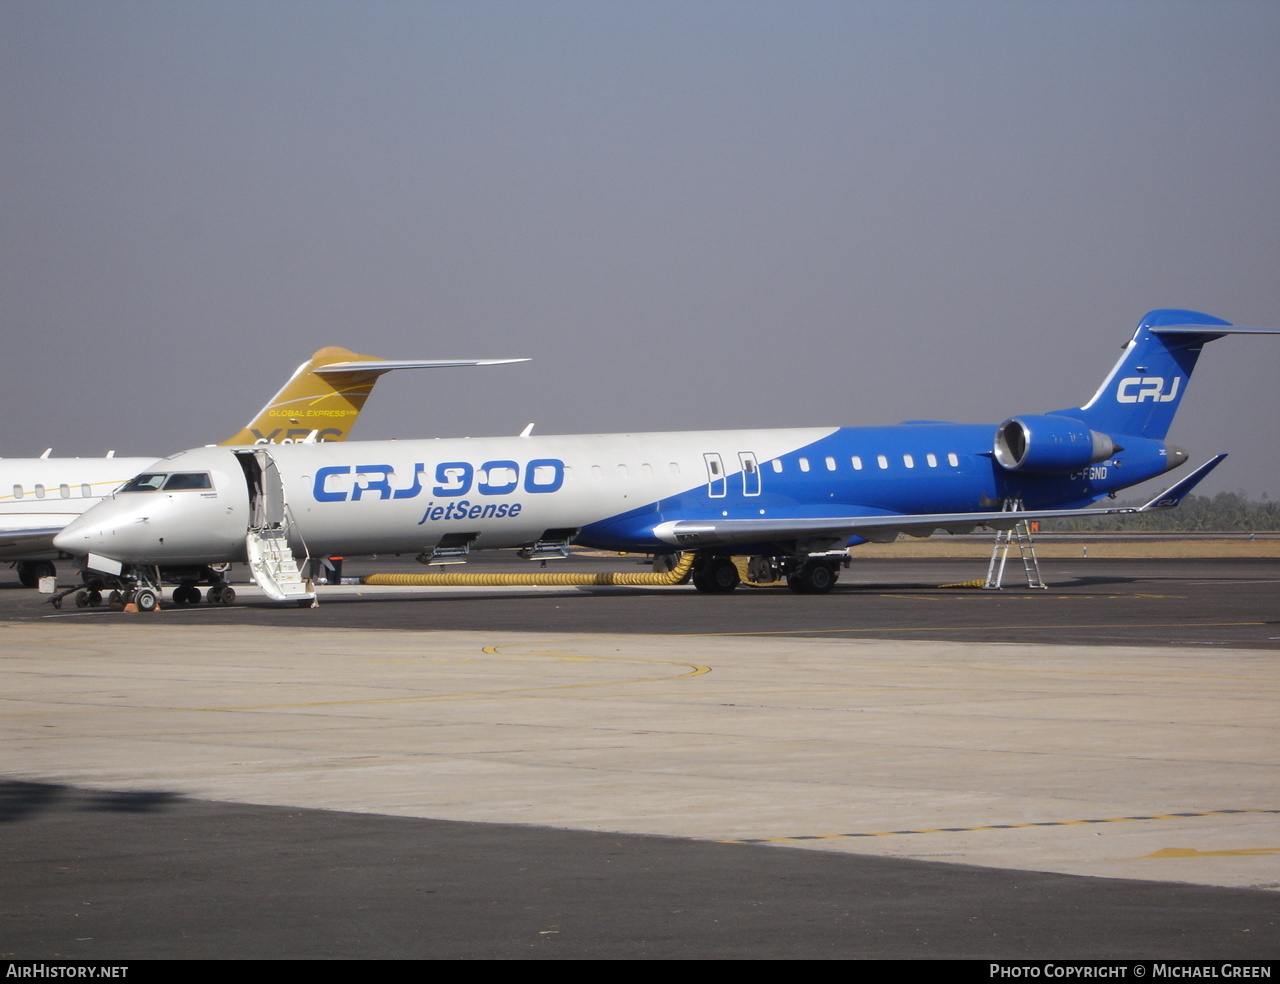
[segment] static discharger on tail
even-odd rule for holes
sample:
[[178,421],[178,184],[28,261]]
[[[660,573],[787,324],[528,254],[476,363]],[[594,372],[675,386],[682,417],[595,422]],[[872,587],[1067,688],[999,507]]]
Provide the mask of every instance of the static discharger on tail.
[[472,550],[511,548],[532,559],[564,556],[570,544],[667,557],[691,551],[693,584],[704,593],[732,592],[741,578],[732,556],[748,556],[753,580],[782,580],[799,593],[830,591],[847,546],[911,535],[1009,528],[1021,521],[1076,515],[1103,515],[1173,507],[1222,458],[1216,457],[1140,508],[1093,508],[1095,503],[1183,464],[1189,456],[1165,439],[1204,344],[1229,334],[1277,334],[1280,330],[1240,328],[1206,314],[1160,309],[1143,318],[1113,369],[1091,399],[1080,407],[1010,417],[999,424],[908,423],[895,426],[807,428],[519,437],[193,449],[164,460],[71,524],[57,539],[57,546],[132,587],[155,592],[147,573],[155,566],[251,561],[257,582],[271,598],[312,604],[312,588],[296,573],[308,556],[411,552],[427,563],[464,561]]

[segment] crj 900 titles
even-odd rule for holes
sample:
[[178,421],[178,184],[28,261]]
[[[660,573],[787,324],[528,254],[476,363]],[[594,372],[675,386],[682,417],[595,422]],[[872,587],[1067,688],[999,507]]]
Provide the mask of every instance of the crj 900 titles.
[[[551,494],[562,487],[566,472],[565,462],[554,458],[538,458],[522,464],[513,460],[493,460],[477,465],[462,461],[439,462],[432,470],[426,463],[417,463],[402,472],[388,464],[322,467],[316,471],[312,492],[316,502],[346,502],[367,499],[413,499],[425,493],[435,498],[456,499],[460,501],[429,505],[421,522],[444,519],[499,518],[519,515],[520,503],[474,503],[460,498],[470,494],[482,497],[506,497],[522,492],[529,494]],[[407,484],[403,484],[405,475],[411,475]]]

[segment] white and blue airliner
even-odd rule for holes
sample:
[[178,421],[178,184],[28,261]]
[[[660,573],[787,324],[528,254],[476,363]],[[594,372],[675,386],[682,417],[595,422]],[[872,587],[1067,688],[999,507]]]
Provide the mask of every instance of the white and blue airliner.
[[[411,552],[428,563],[462,559],[472,550],[518,548],[533,557],[566,552],[570,543],[617,551],[695,555],[692,582],[702,592],[729,592],[740,582],[733,555],[753,557],[752,574],[783,579],[797,592],[829,591],[839,569],[832,552],[863,542],[979,528],[1008,529],[1017,521],[1137,510],[1092,507],[1094,503],[1185,463],[1188,455],[1165,440],[1203,345],[1230,333],[1277,334],[1277,329],[1242,328],[1197,312],[1165,309],[1144,316],[1116,364],[1091,399],[1079,407],[1012,417],[999,424],[911,422],[900,425],[509,437],[197,448],[161,460],[67,526],[55,544],[88,566],[141,588],[156,587],[155,568],[249,561],[269,596],[289,596],[272,578],[303,557]],[[1173,507],[1219,460],[1220,454],[1139,510]]]

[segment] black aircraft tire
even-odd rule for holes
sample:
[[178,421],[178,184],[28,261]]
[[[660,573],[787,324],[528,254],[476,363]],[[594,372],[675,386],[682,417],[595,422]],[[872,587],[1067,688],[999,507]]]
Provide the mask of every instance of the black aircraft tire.
[[669,553],[665,554],[654,554],[652,561],[652,569],[654,573],[668,573],[674,569],[680,558],[680,554],[676,553]]
[[797,572],[788,578],[788,586],[793,592],[807,594],[825,594],[830,592],[838,579],[838,573],[834,567],[822,561],[809,561]]
[[695,588],[701,592],[717,594],[726,594],[735,590],[740,582],[740,576],[736,566],[730,558],[715,558],[708,561],[692,578]]
[[26,588],[37,588],[41,578],[56,576],[56,566],[50,561],[32,561],[30,562],[20,562],[16,565],[20,583]]

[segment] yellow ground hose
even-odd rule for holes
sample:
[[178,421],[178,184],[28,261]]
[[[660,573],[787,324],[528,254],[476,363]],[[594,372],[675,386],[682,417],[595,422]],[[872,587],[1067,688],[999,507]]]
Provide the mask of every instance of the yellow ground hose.
[[411,574],[374,574],[361,577],[361,583],[376,586],[600,586],[675,585],[684,583],[688,579],[695,555],[688,551],[682,555],[672,570],[665,573],[604,572],[600,573],[561,573],[544,571],[521,573],[433,573]]
[[[500,573],[465,573],[371,574],[360,578],[362,584],[373,586],[670,586],[686,583],[689,579],[695,556],[692,551],[682,554],[671,571],[663,573],[608,572],[596,573],[561,573],[544,571],[506,574]],[[786,587],[786,579],[766,583],[752,582],[749,577],[746,557],[734,557],[743,585],[751,587]],[[982,579],[939,585],[938,588],[984,588],[986,583]]]

